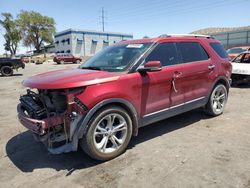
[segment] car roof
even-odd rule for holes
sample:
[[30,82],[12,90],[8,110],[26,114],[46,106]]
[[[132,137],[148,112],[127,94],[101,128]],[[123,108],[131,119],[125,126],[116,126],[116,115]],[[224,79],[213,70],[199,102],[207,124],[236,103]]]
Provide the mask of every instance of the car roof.
[[182,34],[172,34],[170,35],[160,35],[159,37],[153,38],[147,38],[132,40],[121,41],[120,43],[123,44],[128,44],[135,43],[133,44],[140,43],[153,43],[170,41],[175,40],[190,40],[188,41],[196,40],[194,41],[200,40],[204,40],[212,42],[216,42],[220,43],[220,41],[213,38],[213,37],[206,35],[200,35]]

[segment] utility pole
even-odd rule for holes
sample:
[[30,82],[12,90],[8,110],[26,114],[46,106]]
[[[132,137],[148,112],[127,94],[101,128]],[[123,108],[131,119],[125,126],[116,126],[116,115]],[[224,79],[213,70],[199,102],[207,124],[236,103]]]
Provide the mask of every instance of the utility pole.
[[101,20],[102,18],[102,29],[103,33],[105,29],[104,23],[105,25],[104,18],[105,18],[104,15],[104,7],[102,7]]

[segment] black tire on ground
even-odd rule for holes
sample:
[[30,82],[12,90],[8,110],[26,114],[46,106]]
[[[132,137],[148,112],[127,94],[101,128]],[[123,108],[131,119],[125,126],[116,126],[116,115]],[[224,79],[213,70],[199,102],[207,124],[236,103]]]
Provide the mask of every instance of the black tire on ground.
[[4,76],[9,76],[13,75],[13,69],[9,66],[2,66],[1,69],[1,74]]
[[224,84],[217,84],[213,89],[213,90],[205,107],[205,113],[208,115],[212,116],[216,116],[220,115],[224,112],[225,106],[227,102],[228,96],[228,91]]
[[77,60],[76,63],[79,64],[82,62],[79,60]]
[[58,63],[60,64],[64,64],[64,61],[62,60]]
[[[80,141],[80,145],[81,147],[84,151],[86,153],[91,157],[97,160],[104,161],[110,160],[118,156],[123,153],[126,149],[128,145],[132,135],[132,121],[127,111],[120,107],[116,106],[110,106],[102,109],[95,114],[94,114],[89,123],[89,127],[87,129],[86,133]],[[124,119],[126,123],[127,128],[126,129],[127,131],[123,139],[123,142],[116,149],[116,150],[109,153],[102,152],[100,148],[98,150],[96,142],[95,138],[96,139],[98,139],[96,135],[97,127],[97,125],[100,125],[104,118],[110,115],[113,115],[116,114]],[[108,139],[107,143],[104,147],[108,146],[108,144],[112,144],[112,145],[111,149],[113,146],[113,142],[111,142],[112,137],[111,135]],[[105,136],[108,136],[103,134],[101,137],[102,141]],[[114,133],[119,135],[119,132]],[[113,116],[113,119],[115,119],[115,116]],[[120,125],[120,121],[117,126]],[[116,124],[112,123],[112,126]],[[115,122],[115,120],[111,121]]]

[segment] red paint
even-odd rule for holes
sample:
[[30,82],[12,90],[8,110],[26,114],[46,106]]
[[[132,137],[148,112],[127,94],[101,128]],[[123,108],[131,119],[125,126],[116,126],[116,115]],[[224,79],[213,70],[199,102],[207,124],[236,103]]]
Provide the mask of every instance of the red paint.
[[[209,60],[192,63],[181,64],[172,66],[164,67],[160,71],[143,73],[144,74],[137,72],[128,74],[126,73],[113,73],[101,71],[74,69],[55,71],[34,76],[24,81],[23,85],[28,87],[42,89],[58,89],[78,87],[85,87],[84,92],[76,96],[89,110],[98,103],[106,99],[117,98],[123,99],[131,103],[135,108],[140,116],[170,107],[201,97],[209,95],[213,85],[218,76],[223,76],[230,80],[231,72],[231,65],[228,61],[228,59],[221,59],[209,45],[210,42],[220,42],[216,40],[198,37],[170,37],[168,38],[142,39],[142,40],[127,41],[121,42],[127,44],[154,42],[160,43],[165,42],[199,42],[206,50],[210,57]],[[153,61],[146,66],[159,66],[159,62]],[[172,83],[174,78],[178,92],[174,91]],[[210,70],[208,67],[215,64],[215,68]]]
[[159,61],[149,61],[151,62],[147,62],[144,66],[145,67],[160,67],[161,66],[161,62]]
[[119,78],[119,74],[111,73],[102,71],[98,71],[81,69],[67,69],[63,70],[53,71],[33,76],[23,81],[23,85],[30,88],[47,89],[62,89],[71,88],[96,84],[113,81],[118,79]]

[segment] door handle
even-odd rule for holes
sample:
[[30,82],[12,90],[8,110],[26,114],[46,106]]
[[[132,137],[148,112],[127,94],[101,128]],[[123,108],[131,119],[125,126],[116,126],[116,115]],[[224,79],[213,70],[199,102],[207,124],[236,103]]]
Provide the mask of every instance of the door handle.
[[174,78],[177,78],[181,76],[182,74],[183,73],[179,71],[175,71],[174,74]]
[[213,65],[209,65],[208,68],[209,70],[213,70],[215,67],[214,63]]
[[175,71],[173,75],[172,86],[175,93],[179,92],[178,91],[176,87],[176,82],[175,84],[176,79],[178,79],[182,74],[182,72],[180,71]]

